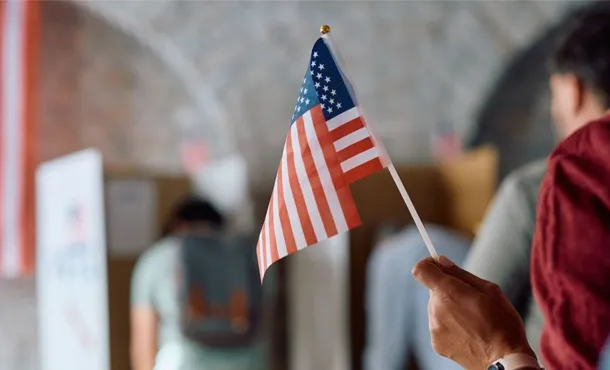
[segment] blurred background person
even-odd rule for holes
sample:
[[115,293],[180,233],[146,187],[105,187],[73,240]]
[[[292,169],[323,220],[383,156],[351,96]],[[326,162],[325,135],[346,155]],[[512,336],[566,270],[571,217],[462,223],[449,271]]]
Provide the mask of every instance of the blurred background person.
[[[133,272],[131,295],[131,349],[133,370],[265,369],[264,359],[266,352],[253,341],[247,342],[231,341],[231,327],[224,327],[222,322],[233,320],[233,311],[238,310],[237,324],[254,325],[248,321],[249,315],[246,299],[252,297],[247,287],[226,287],[235,282],[234,276],[243,276],[257,293],[261,291],[256,261],[249,255],[241,256],[224,252],[234,247],[228,243],[228,237],[222,235],[225,219],[212,204],[202,199],[191,197],[177,205],[165,229],[165,236],[141,255]],[[239,289],[235,298],[227,289]],[[249,244],[244,251],[253,250],[255,244]],[[234,259],[238,259],[239,271],[234,268]],[[258,307],[261,303],[258,296],[253,304]],[[192,327],[203,320],[203,328]],[[234,271],[232,275],[223,277],[227,271]]]

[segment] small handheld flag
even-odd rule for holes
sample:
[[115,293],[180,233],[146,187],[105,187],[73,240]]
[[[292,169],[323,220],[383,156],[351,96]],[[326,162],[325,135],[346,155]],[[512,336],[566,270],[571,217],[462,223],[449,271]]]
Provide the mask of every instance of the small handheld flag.
[[329,38],[330,26],[321,26],[322,35],[313,46],[309,62],[294,109],[291,122],[266,216],[257,245],[257,253],[261,280],[270,265],[282,258],[299,250],[359,226],[361,221],[349,188],[350,184],[388,167],[425,241],[435,258],[436,253],[396,172],[379,140],[375,138],[365,121],[351,85],[332,50]]

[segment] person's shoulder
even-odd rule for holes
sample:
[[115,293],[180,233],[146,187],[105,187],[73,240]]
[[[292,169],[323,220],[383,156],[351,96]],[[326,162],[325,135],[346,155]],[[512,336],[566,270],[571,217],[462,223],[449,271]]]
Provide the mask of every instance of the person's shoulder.
[[140,255],[138,259],[138,265],[142,265],[155,264],[159,261],[170,260],[172,255],[174,254],[177,249],[179,245],[177,238],[171,237],[168,237],[161,239],[153,244]]
[[533,202],[535,201],[547,168],[547,159],[543,158],[525,165],[511,172],[504,180],[501,187],[503,192],[512,196],[525,196]]
[[543,158],[545,159],[540,159],[525,165],[515,170],[508,175],[506,181],[510,182],[514,182],[520,184],[524,186],[533,186],[538,188],[543,178],[547,168],[547,158]]
[[597,157],[602,156],[607,159],[607,155],[610,150],[610,113],[596,120],[586,124],[574,132],[559,143],[551,155],[551,161],[564,157],[576,156],[581,157]]

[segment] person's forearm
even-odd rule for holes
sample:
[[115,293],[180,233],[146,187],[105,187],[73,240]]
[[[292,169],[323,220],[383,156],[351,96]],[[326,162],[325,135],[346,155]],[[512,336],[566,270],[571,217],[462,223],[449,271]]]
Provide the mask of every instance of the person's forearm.
[[148,355],[146,356],[138,355],[140,356],[132,356],[132,370],[153,370],[154,368],[155,358],[154,354],[153,356]]
[[156,352],[152,347],[147,349],[143,348],[132,348],[131,358],[132,360],[132,370],[153,370],[155,362]]

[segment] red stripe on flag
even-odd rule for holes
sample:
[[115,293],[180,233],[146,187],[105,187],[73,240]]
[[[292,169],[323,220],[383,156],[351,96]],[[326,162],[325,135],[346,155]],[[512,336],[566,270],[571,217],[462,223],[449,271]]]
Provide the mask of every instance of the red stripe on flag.
[[[316,203],[327,235],[332,236],[337,234],[337,229],[335,225],[328,201],[324,192],[314,160],[311,151],[306,134],[304,124],[303,117],[299,117],[296,122],[299,140],[303,160],[308,179],[311,185]],[[313,125],[316,126],[315,120]]]
[[304,198],[303,192],[298,181],[294,159],[294,149],[292,145],[292,136],[290,132],[287,137],[286,152],[287,159],[288,177],[301,225],[307,245],[315,244],[317,240]]
[[[333,141],[329,132],[320,106],[316,106],[310,110],[316,134],[324,155],[325,160],[333,182],[334,187],[337,193],[338,198],[341,205],[348,229],[353,228],[361,224],[360,218],[355,205],[351,192],[345,179],[333,143]],[[335,235],[336,233],[328,235]]]
[[365,139],[351,145],[337,152],[340,161],[342,162],[355,156],[365,151],[374,147],[374,143],[370,137]]
[[[293,253],[297,251],[297,249],[293,232],[293,227],[290,221],[287,209],[285,194],[283,188],[283,167],[281,162],[278,170],[277,179],[278,204],[279,218],[285,242],[286,246],[287,253],[289,254]],[[294,225],[294,227],[300,227],[300,225]],[[284,159],[282,157],[282,162]]]
[[364,127],[364,123],[361,117],[358,117],[336,128],[330,132],[333,141],[336,141]]
[[345,175],[346,178],[349,183],[353,183],[376,172],[381,170],[384,168],[380,159],[381,158],[375,158],[346,172]]

